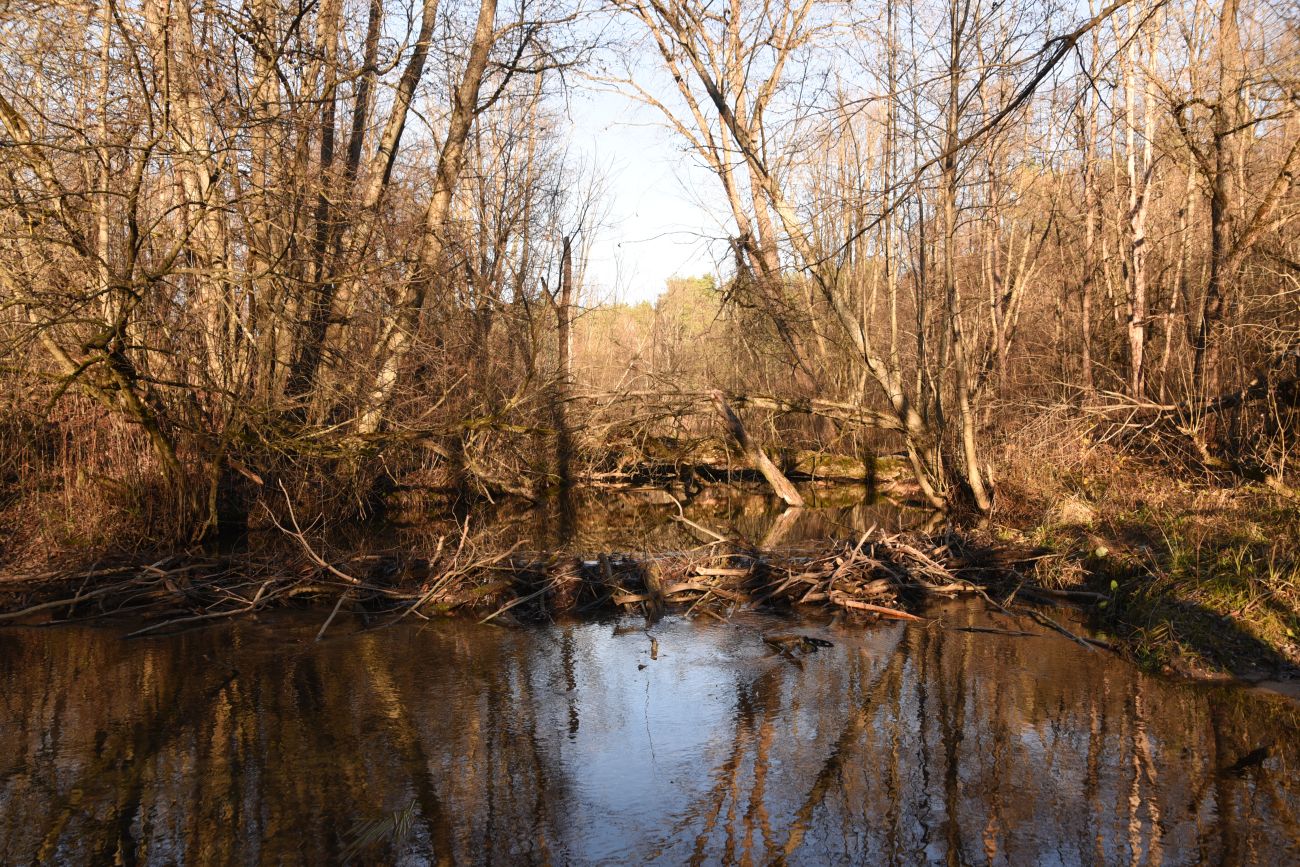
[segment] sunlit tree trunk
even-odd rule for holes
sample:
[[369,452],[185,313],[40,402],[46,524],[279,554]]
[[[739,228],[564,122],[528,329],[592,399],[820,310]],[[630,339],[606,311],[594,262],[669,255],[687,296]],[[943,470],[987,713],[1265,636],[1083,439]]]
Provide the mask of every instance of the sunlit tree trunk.
[[364,435],[376,432],[383,422],[384,414],[398,381],[399,372],[415,339],[422,310],[441,266],[447,240],[446,231],[454,193],[465,163],[466,144],[473,122],[481,110],[480,92],[494,40],[497,0],[480,0],[478,17],[465,69],[455,90],[447,127],[439,154],[433,189],[425,214],[423,242],[421,246],[417,273],[403,288],[398,297],[394,314],[384,323],[376,354],[379,369],[357,422],[357,432]]
[[[1148,244],[1146,225],[1150,188],[1155,168],[1152,155],[1154,120],[1146,74],[1140,67],[1139,48],[1143,38],[1137,27],[1142,10],[1129,7],[1128,49],[1123,56],[1122,69],[1124,96],[1125,157],[1128,190],[1127,224],[1129,253],[1127,291],[1128,391],[1133,398],[1142,399],[1145,391],[1145,354],[1147,334],[1148,280],[1147,268]],[[1141,142],[1136,140],[1138,133],[1137,102],[1140,96],[1142,117]]]

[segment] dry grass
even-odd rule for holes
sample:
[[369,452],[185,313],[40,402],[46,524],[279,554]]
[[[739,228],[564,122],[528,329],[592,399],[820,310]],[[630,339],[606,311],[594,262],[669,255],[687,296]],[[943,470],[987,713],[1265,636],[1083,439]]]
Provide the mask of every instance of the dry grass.
[[1286,669],[1300,661],[1300,501],[1286,487],[1250,483],[1206,471],[1194,464],[1140,454],[1107,437],[1092,421],[1063,411],[1045,414],[1006,442],[1004,449],[999,531],[1003,539],[1029,545],[1046,555],[1038,563],[1038,580],[1059,586],[1086,586],[1116,598],[1097,611],[1099,624],[1126,639],[1141,657],[1153,666],[1241,671]]
[[190,512],[165,479],[140,431],[83,399],[68,395],[45,416],[12,404],[0,411],[5,420],[0,427],[0,565],[27,569],[104,557],[127,556],[177,542],[184,537]]

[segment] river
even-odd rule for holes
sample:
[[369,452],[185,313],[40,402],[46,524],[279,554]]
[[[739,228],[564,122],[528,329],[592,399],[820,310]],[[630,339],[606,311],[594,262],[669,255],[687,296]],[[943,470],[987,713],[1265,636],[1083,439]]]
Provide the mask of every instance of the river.
[[[0,629],[0,863],[278,864],[283,863],[684,864],[688,863],[917,864],[1285,863],[1300,860],[1300,708],[1284,699],[1242,688],[1169,681],[1056,635],[1028,637],[965,630],[1014,626],[974,606],[953,603],[931,611],[935,625],[858,624],[746,614],[725,622],[668,617],[649,627],[639,618],[507,628],[450,620],[372,628],[342,619],[319,644],[320,613],[276,612],[168,637],[121,640],[131,624]],[[806,634],[834,645],[793,659],[774,653],[761,637],[773,630]]]

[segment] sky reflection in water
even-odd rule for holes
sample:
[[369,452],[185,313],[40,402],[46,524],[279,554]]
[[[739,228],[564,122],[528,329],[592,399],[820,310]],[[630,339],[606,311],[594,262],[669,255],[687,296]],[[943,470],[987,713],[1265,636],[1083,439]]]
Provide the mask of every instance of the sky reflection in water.
[[[708,625],[670,618],[646,631],[639,620],[511,630],[450,621],[360,632],[357,624],[335,626],[332,639],[313,644],[319,618],[281,615],[160,639],[127,642],[105,627],[0,630],[0,862],[315,863],[339,860],[362,825],[406,809],[410,833],[361,848],[361,863],[799,863],[1282,863],[1299,858],[1296,705],[1237,690],[1168,683],[1058,637],[1022,638],[893,625],[802,624],[803,630],[836,644],[795,664],[769,653],[759,635],[791,623],[754,615]],[[940,612],[950,624],[989,622],[979,610],[955,604]],[[1224,770],[1262,745],[1263,761],[1234,773]]]

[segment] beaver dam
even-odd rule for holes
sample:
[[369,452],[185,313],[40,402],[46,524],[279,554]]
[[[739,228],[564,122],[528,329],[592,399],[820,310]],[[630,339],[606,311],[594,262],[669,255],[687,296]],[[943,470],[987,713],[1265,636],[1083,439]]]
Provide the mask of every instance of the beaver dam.
[[1300,853],[1300,710],[1283,697],[1238,686],[1177,682],[1144,673],[1088,625],[1102,594],[1038,586],[1029,563],[946,530],[924,530],[913,511],[823,488],[797,513],[745,487],[716,487],[685,503],[663,493],[586,491],[565,515],[538,510],[497,515],[489,533],[460,522],[366,531],[370,549],[287,522],[276,547],[188,555],[9,582],[0,645],[0,863],[254,863],[969,863],[1276,863],[1277,852]]
[[5,606],[0,622],[76,621],[129,614],[149,619],[128,637],[183,629],[279,607],[317,607],[327,613],[319,631],[322,638],[340,614],[358,616],[367,627],[452,614],[497,623],[527,623],[568,615],[637,614],[652,622],[671,611],[720,619],[742,610],[787,611],[830,610],[866,623],[880,618],[922,622],[913,609],[931,599],[971,595],[1008,615],[1015,610],[1082,644],[1109,645],[1075,634],[1029,603],[1059,600],[1101,601],[1106,597],[1090,591],[1037,586],[1022,574],[1012,553],[971,543],[965,534],[920,529],[924,515],[882,498],[862,500],[862,489],[826,487],[810,492],[810,508],[779,508],[773,498],[747,486],[718,485],[690,496],[689,505],[665,490],[590,490],[554,509],[501,515],[476,533],[468,519],[360,534],[362,539],[330,539],[300,524],[290,505],[283,520],[268,514],[276,530],[267,540],[222,553],[188,553],[102,567],[10,577],[3,582]]

